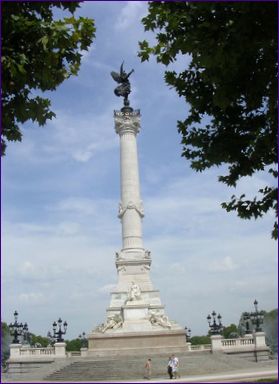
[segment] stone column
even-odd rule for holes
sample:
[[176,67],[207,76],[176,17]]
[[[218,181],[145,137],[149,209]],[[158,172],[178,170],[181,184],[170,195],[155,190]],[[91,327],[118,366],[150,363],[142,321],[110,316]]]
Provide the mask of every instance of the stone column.
[[144,216],[142,202],[140,196],[140,189],[138,161],[136,136],[140,128],[140,112],[137,110],[128,112],[115,111],[114,115],[115,119],[115,129],[120,137],[120,151],[121,185],[121,201],[119,205],[119,218],[121,219],[122,227],[122,251],[137,250],[143,250],[142,231],[142,226],[141,221]]

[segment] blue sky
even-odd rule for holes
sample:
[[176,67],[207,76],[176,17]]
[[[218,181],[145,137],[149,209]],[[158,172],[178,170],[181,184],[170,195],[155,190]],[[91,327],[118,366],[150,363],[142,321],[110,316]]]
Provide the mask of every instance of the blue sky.
[[[170,318],[192,329],[192,335],[208,333],[206,315],[214,309],[222,314],[224,324],[237,323],[241,312],[253,310],[253,301],[257,297],[260,309],[270,310],[277,307],[277,259],[276,242],[269,237],[274,219],[271,213],[260,220],[244,221],[220,208],[220,204],[233,194],[245,192],[250,197],[268,181],[263,173],[241,180],[237,189],[229,189],[216,180],[225,169],[212,169],[202,174],[195,173],[181,154],[180,136],[177,132],[176,120],[186,118],[189,106],[164,84],[164,68],[153,59],[143,64],[137,57],[138,40],[155,38],[144,31],[140,21],[147,11],[147,2],[84,2],[76,15],[94,17],[96,24],[96,37],[89,51],[84,54],[79,75],[68,80],[53,93],[49,93],[57,118],[41,128],[31,124],[23,125],[23,143],[9,143],[6,156],[2,161],[2,320],[12,322],[14,309],[18,309],[20,321],[27,321],[31,332],[46,335],[52,324],[59,316],[68,321],[68,338],[74,338],[84,331],[88,333],[98,324],[104,321],[112,290],[117,281],[117,274],[114,263],[115,252],[121,248],[121,228],[117,213],[120,191],[119,162],[119,139],[114,130],[113,110],[121,108],[122,100],[112,93],[116,85],[110,75],[111,70],[118,70],[123,59],[126,71],[135,68],[135,73],[131,76],[132,90],[130,97],[132,107],[141,109],[142,117],[138,143],[142,197],[145,209],[143,228],[145,247],[151,251],[152,259],[151,275],[155,288],[160,289],[162,301]],[[189,61],[189,57],[182,57],[170,68],[183,69]]]

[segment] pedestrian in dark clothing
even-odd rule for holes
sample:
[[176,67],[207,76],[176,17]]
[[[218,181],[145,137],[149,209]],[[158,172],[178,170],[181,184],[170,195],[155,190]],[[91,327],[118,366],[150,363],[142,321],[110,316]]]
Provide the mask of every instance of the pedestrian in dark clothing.
[[172,359],[173,358],[169,357],[168,366],[167,364],[167,369],[170,379],[174,378],[173,377],[172,366]]

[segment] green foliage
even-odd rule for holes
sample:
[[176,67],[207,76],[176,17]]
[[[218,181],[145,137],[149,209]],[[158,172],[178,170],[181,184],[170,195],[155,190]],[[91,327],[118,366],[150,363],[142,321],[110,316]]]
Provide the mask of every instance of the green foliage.
[[[277,50],[277,2],[270,2],[265,4],[254,2],[207,2],[203,3],[193,2],[160,2],[149,2],[149,13],[142,21],[146,31],[156,31],[156,44],[151,48],[146,40],[139,43],[140,49],[139,56],[142,61],[148,60],[151,55],[155,55],[158,63],[167,65],[179,58],[181,62],[189,59],[191,64],[179,73],[172,71],[165,71],[165,82],[177,91],[178,95],[191,105],[187,119],[178,122],[178,129],[182,136],[183,156],[191,161],[191,167],[197,171],[202,171],[213,166],[228,165],[228,175],[219,176],[219,180],[229,186],[235,186],[241,177],[251,176],[258,171],[268,172],[277,179],[277,166],[277,81],[278,73]],[[236,211],[240,218],[248,219],[260,217],[271,209],[277,214],[277,188],[272,185],[259,190],[255,199],[245,199],[245,195],[238,197],[232,196],[231,201],[221,204],[228,211]],[[275,221],[272,237],[276,239],[278,235],[278,227]]]
[[[30,119],[41,126],[45,124],[48,119],[52,119],[55,115],[50,109],[50,100],[33,94],[39,91],[52,91],[67,78],[78,73],[81,61],[81,50],[87,50],[92,42],[95,30],[93,20],[84,17],[74,18],[73,13],[79,6],[79,2],[28,2],[24,1],[8,2],[1,2],[2,14],[2,101],[3,105],[2,116],[2,155],[5,154],[6,141],[21,141],[22,135],[19,125]],[[58,8],[69,12],[69,16],[59,21],[54,18],[53,11]]]
[[270,311],[265,313],[265,319],[269,319],[278,321],[278,309],[274,309]]
[[206,344],[210,344],[211,342],[210,336],[194,336],[192,337],[191,337],[190,341],[192,345],[199,345]]
[[70,340],[66,340],[66,350],[69,351],[79,351],[82,346],[82,342],[81,340],[77,338],[77,339]]
[[278,354],[278,309],[274,309],[274,310],[265,313],[264,317],[263,330],[265,330],[267,343],[271,349],[273,353]]
[[41,335],[30,334],[30,344],[31,346],[35,346],[37,344],[42,346],[40,347],[47,347],[49,344],[49,339],[47,337],[39,336]]
[[225,327],[224,328],[222,334],[226,339],[228,338],[232,338],[233,336],[238,335],[239,331],[238,333],[238,327],[234,324],[230,324],[229,326]]
[[11,338],[8,325],[4,322],[1,322],[1,366],[5,368],[6,366],[6,362],[9,357],[10,352],[9,351],[9,344],[11,340]]
[[9,328],[6,322],[1,322],[1,337],[4,337],[8,335],[9,333]]

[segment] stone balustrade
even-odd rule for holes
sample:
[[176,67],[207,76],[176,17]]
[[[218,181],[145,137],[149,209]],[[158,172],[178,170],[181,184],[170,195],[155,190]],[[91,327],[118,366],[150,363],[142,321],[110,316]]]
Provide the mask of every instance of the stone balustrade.
[[55,349],[54,347],[40,348],[34,348],[30,347],[28,348],[24,347],[19,350],[19,356],[22,356],[26,357],[31,356],[29,357],[40,356],[46,356],[55,355]]
[[10,344],[10,358],[9,360],[14,362],[19,361],[26,360],[34,360],[38,359],[40,361],[44,359],[49,360],[49,358],[53,359],[66,357],[66,343],[62,342],[58,342],[54,344],[54,347],[38,348],[34,347],[30,347],[24,346],[20,344]]
[[238,338],[234,339],[225,339],[221,340],[222,347],[225,349],[230,348],[241,348],[246,346],[249,347],[255,344],[255,340],[252,338]]
[[201,351],[206,350],[210,351],[211,349],[211,344],[204,344],[202,345],[190,345],[189,348],[190,351]]
[[[265,335],[263,332],[259,332],[250,337],[229,339],[225,339],[220,335],[215,335],[211,336],[211,344],[195,345],[191,345],[191,343],[187,343],[187,350],[190,352],[200,352],[205,351],[215,353],[213,352],[236,353],[246,353],[250,351],[261,350],[269,350],[265,343]],[[28,360],[40,361],[46,359],[46,360],[59,358],[74,357],[86,357],[88,354],[88,349],[82,347],[80,351],[66,352],[66,344],[62,342],[58,343],[55,343],[54,347],[38,348],[23,346],[19,344],[10,344],[10,361],[17,362],[17,361]]]

